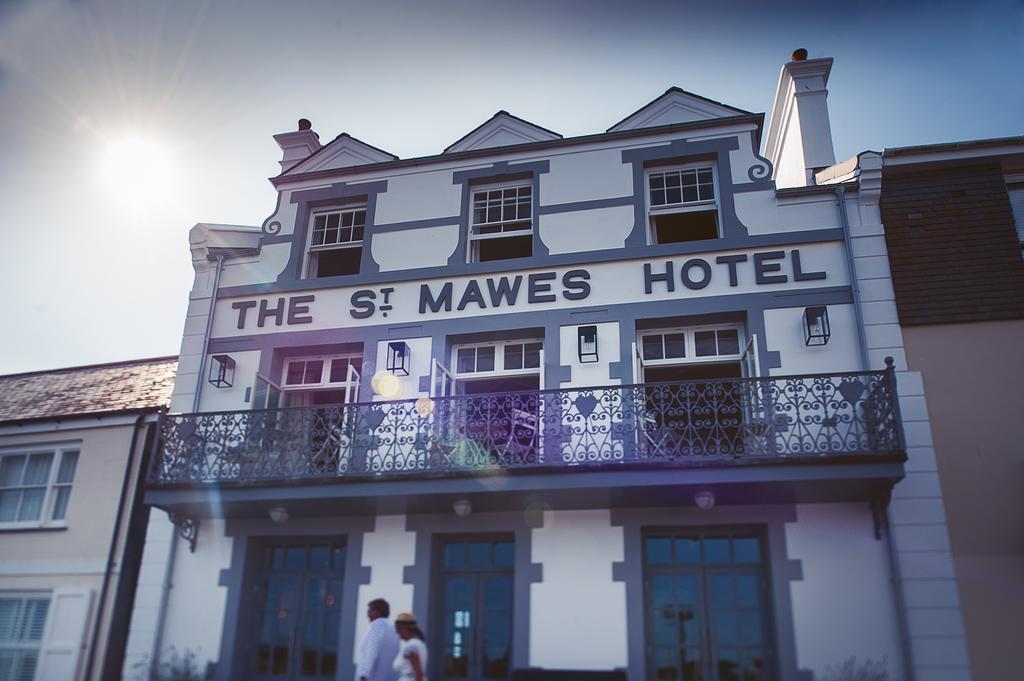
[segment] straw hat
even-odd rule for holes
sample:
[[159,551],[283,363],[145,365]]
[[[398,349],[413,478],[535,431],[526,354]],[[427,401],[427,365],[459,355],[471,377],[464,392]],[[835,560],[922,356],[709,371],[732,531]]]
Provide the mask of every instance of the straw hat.
[[398,613],[394,620],[395,624],[400,624],[417,625],[417,620],[415,614],[408,612]]

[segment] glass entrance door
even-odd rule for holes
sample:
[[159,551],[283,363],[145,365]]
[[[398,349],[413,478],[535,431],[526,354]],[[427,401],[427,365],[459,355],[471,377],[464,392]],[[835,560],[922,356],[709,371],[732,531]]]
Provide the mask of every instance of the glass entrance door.
[[439,669],[433,676],[444,680],[474,681],[506,679],[510,677],[512,658],[513,574],[514,546],[511,539],[447,540],[441,546],[441,587],[439,591],[441,621],[436,629],[441,637]]
[[322,542],[274,544],[264,547],[261,568],[254,585],[258,608],[253,622],[255,646],[250,648],[254,653],[251,663],[255,678],[262,680],[334,679],[338,665],[337,656],[346,549],[343,542]]
[[765,681],[774,678],[768,630],[767,586],[762,556],[763,541],[754,533],[657,532],[645,538],[645,602],[648,679],[659,681]]

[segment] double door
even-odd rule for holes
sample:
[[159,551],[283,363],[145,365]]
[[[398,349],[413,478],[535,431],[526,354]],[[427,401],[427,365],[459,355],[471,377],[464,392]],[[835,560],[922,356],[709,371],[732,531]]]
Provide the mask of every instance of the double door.
[[476,681],[509,679],[512,666],[513,582],[513,561],[514,549],[511,540],[474,539],[469,541],[455,540],[443,542],[441,546],[441,568],[438,610],[441,620],[435,630],[440,633],[440,645],[431,646],[440,653],[432,677],[446,681]]
[[290,681],[296,679],[334,679],[338,666],[337,658],[346,552],[344,542],[319,541],[306,543],[273,544],[262,547],[261,567],[250,587],[257,607],[253,617],[249,661],[252,677],[262,681]]
[[761,559],[761,540],[753,534],[681,534],[650,535],[645,541],[645,600],[648,679],[659,681],[766,681],[774,678],[773,652],[769,637],[766,578]]

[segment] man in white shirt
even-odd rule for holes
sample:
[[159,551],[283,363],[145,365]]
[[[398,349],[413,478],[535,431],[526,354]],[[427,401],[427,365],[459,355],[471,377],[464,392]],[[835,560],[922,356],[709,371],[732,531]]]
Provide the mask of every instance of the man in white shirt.
[[399,652],[400,644],[398,636],[388,620],[391,608],[385,599],[373,599],[368,605],[367,613],[370,623],[368,628],[359,645],[356,676],[359,681],[393,681],[397,678],[392,664]]

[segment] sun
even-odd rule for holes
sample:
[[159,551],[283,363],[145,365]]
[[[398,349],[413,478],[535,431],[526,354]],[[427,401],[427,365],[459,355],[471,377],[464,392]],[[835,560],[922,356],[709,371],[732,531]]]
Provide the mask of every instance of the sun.
[[174,193],[172,189],[178,178],[178,170],[175,158],[169,147],[157,137],[142,132],[129,132],[104,139],[99,155],[98,180],[105,190],[119,201],[127,205],[137,205],[163,201]]

